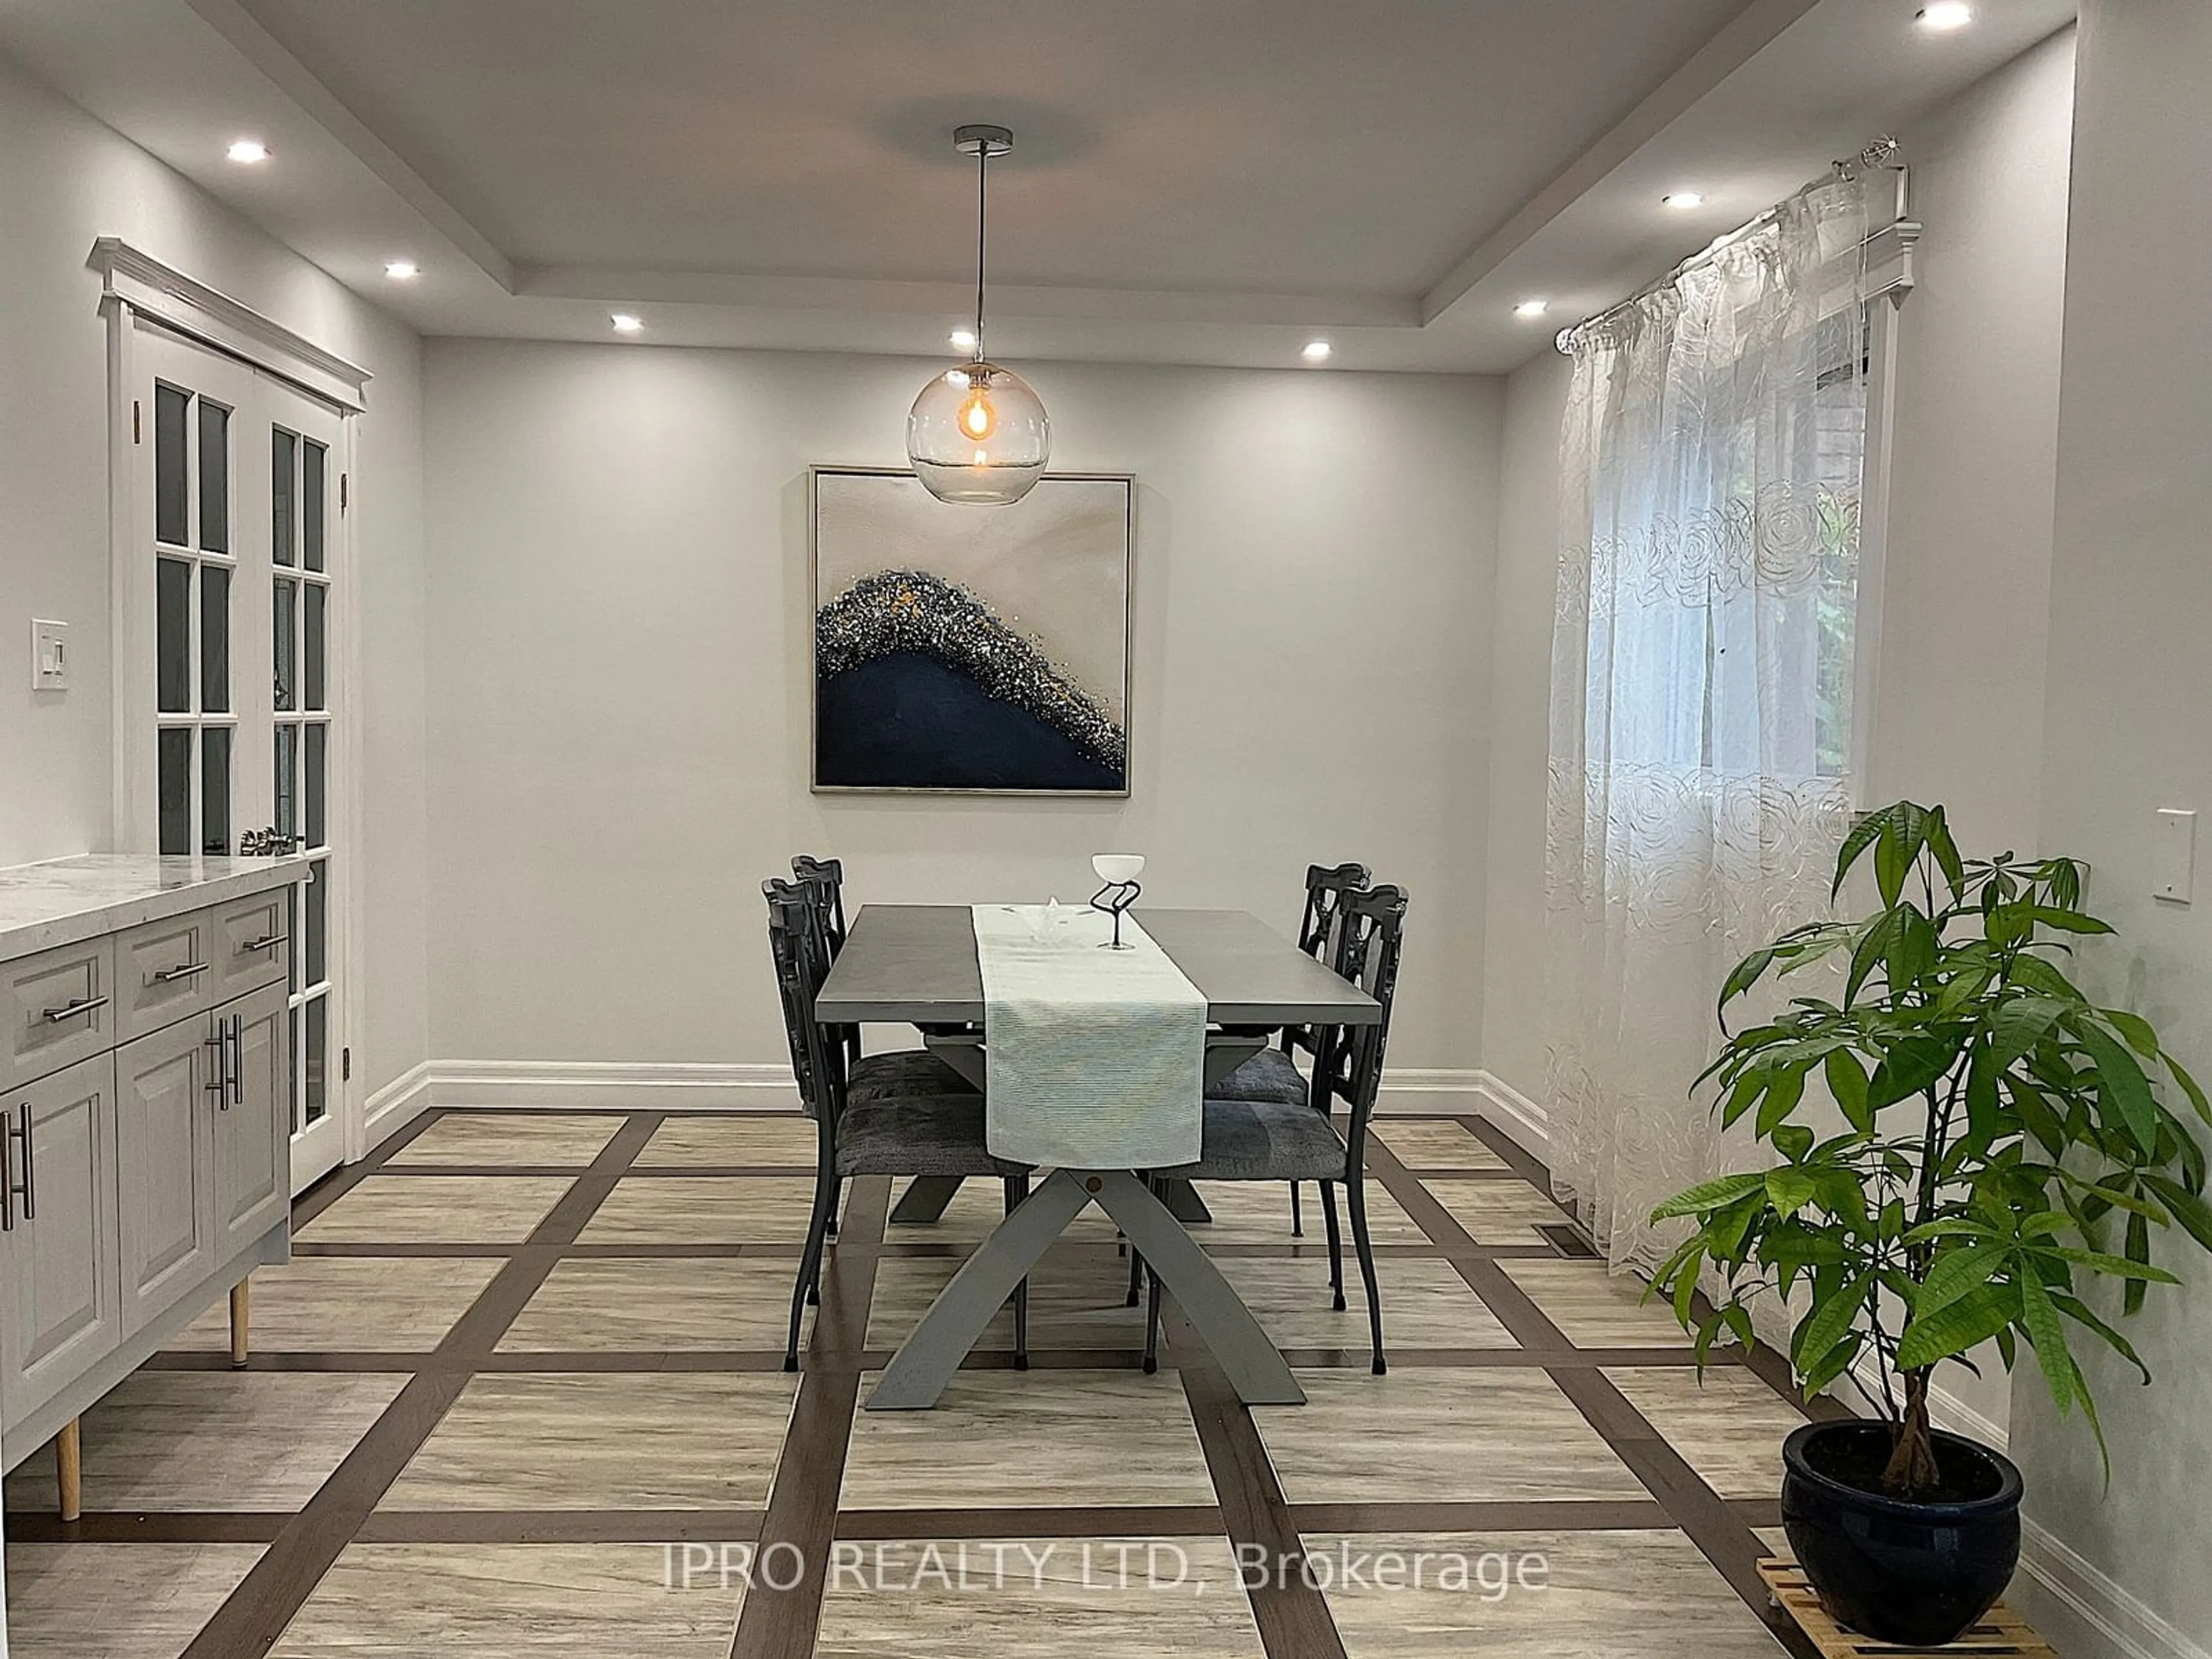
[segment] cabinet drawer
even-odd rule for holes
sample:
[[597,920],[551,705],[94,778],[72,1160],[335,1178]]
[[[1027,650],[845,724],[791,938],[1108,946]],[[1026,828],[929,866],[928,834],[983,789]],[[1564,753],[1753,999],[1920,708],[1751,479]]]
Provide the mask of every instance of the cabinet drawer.
[[0,964],[0,1090],[14,1088],[112,1048],[117,1041],[118,1010],[111,941],[102,938]]
[[211,1005],[227,1002],[263,987],[286,981],[289,964],[291,888],[288,886],[216,907],[212,913],[216,966],[208,976],[215,981],[210,999]]
[[118,1041],[127,1042],[216,1006],[221,957],[212,910],[201,910],[141,926],[115,935]]

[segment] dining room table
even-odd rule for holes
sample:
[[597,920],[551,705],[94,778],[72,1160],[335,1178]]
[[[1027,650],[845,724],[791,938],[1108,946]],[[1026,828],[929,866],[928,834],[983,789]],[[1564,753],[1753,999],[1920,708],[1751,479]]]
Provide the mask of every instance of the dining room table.
[[[1302,1405],[1305,1397],[1274,1344],[1188,1229],[1204,1212],[1194,1195],[1171,1205],[1138,1170],[1053,1168],[962,1265],[893,1356],[866,1404],[872,1411],[932,1407],[1009,1297],[1074,1219],[1094,1202],[1112,1219],[1170,1294],[1246,1404]],[[1201,1089],[1235,1071],[1285,1026],[1371,1026],[1382,1018],[1379,1004],[1248,911],[1148,907],[1130,915],[1205,1000],[1206,1038]],[[919,1028],[927,1047],[981,1089],[988,1078],[991,1030],[973,906],[870,904],[860,909],[815,1004],[824,1024],[906,1024]],[[939,1185],[902,1219],[929,1219],[950,1194]]]

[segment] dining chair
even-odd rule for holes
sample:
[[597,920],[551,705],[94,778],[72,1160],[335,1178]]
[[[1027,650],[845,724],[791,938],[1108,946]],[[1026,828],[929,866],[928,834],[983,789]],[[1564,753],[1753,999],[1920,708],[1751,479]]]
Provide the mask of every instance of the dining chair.
[[[1396,885],[1382,885],[1342,896],[1334,967],[1381,1005],[1381,1018],[1376,1025],[1316,1028],[1312,1096],[1298,1103],[1208,1098],[1204,1102],[1202,1151],[1196,1163],[1148,1172],[1151,1181],[1312,1181],[1342,1183],[1369,1310],[1375,1375],[1386,1374],[1382,1316],[1365,1204],[1364,1157],[1365,1134],[1378,1093],[1400,960],[1407,895]],[[1156,1370],[1160,1285],[1150,1268],[1144,1369]],[[1349,1111],[1348,1133],[1340,1135],[1329,1115],[1334,1101]],[[1334,1306],[1344,1308],[1340,1267],[1333,1262]]]
[[[877,1054],[853,1063],[836,1032],[817,1020],[815,1002],[830,967],[817,890],[806,884],[769,879],[762,885],[768,908],[769,939],[794,1076],[804,1109],[817,1127],[816,1185],[806,1241],[793,1290],[784,1369],[798,1370],[799,1333],[805,1305],[819,1302],[820,1268],[835,1206],[844,1181],[858,1176],[997,1176],[1008,1214],[1028,1195],[1030,1168],[993,1157],[986,1146],[984,1097],[936,1057],[921,1053]],[[1028,1369],[1026,1280],[1013,1296],[1016,1368]],[[957,1087],[914,1086],[903,1079],[921,1068],[903,1065],[908,1060],[927,1061]]]
[[[1285,1027],[1279,1046],[1263,1050],[1208,1091],[1211,1098],[1298,1103],[1311,1100],[1310,1085],[1294,1060],[1297,1053],[1315,1054],[1315,1034],[1310,1027]],[[1298,948],[1319,960],[1334,963],[1335,930],[1346,898],[1370,886],[1371,872],[1367,865],[1346,862],[1334,866],[1310,866],[1305,877],[1306,898],[1297,934]],[[1323,1182],[1322,1194],[1333,1261],[1338,1263],[1334,1282],[1341,1307],[1340,1242],[1333,1195]],[[1299,1182],[1290,1183],[1292,1237],[1304,1237]]]

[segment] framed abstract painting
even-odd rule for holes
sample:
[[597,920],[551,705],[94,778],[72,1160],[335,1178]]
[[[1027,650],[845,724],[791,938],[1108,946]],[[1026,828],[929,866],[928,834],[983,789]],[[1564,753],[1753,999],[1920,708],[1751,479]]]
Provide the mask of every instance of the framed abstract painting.
[[811,471],[814,651],[812,781],[815,790],[1117,796],[1128,794],[1129,617],[1133,481],[1127,475],[1047,475],[1018,503],[986,508],[939,502],[906,470],[818,466]]

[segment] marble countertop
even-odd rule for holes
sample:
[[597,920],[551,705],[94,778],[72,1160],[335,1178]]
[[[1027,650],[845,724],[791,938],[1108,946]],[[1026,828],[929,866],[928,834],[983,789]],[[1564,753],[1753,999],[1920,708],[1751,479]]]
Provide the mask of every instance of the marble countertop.
[[0,869],[0,961],[9,960],[306,879],[310,860],[303,856],[240,858],[131,854],[89,854]]

